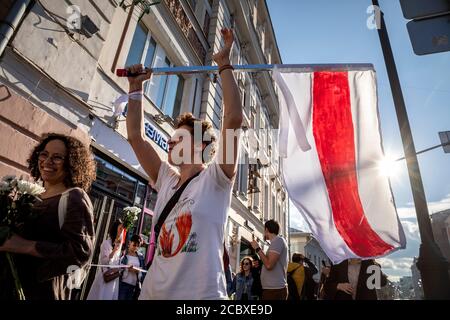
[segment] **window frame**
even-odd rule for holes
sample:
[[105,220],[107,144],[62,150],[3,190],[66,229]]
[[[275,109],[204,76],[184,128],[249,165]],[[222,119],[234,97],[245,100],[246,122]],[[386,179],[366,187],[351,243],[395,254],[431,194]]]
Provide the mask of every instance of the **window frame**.
[[[181,111],[182,107],[182,102],[186,82],[184,77],[180,75],[167,75],[164,81],[164,84],[161,84],[164,88],[163,94],[160,105],[150,95],[150,82],[144,88],[144,95],[160,112],[173,118],[176,118],[175,109]],[[140,61],[139,63],[144,65],[151,42],[153,41],[155,45],[154,51],[151,60],[150,67],[154,67],[158,52],[163,52],[164,56],[165,62],[169,62],[167,66],[172,67],[175,65],[167,54],[165,49],[157,40],[153,35],[152,31],[143,22],[139,22],[136,26],[126,59],[128,60],[128,58],[132,49],[134,37],[137,28],[142,28],[142,30],[147,32],[146,35],[144,46],[140,55]],[[178,77],[178,82],[176,90],[174,103],[171,114],[168,114],[166,105],[168,97],[168,86],[171,76]],[[180,106],[175,106],[179,89],[180,83],[182,83]],[[159,93],[158,91],[156,99],[158,98]]]

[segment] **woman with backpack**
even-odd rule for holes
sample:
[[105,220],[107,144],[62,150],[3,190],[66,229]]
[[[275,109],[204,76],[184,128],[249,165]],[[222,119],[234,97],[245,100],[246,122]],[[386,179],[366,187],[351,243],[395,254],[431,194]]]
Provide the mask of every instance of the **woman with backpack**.
[[299,253],[294,253],[292,257],[292,261],[288,265],[287,275],[288,289],[288,300],[315,300],[315,296],[314,291],[315,287],[315,283],[312,277],[318,271],[314,264],[310,260]]

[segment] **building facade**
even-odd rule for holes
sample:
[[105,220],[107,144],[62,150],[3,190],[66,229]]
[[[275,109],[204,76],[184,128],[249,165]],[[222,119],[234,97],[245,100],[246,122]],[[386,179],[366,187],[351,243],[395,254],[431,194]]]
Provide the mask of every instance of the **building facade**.
[[290,258],[291,259],[293,254],[296,253],[300,253],[304,255],[305,255],[305,247],[308,242],[312,239],[312,234],[308,232],[301,231],[294,228],[289,228],[290,232],[289,236],[290,242],[289,246]]
[[[19,4],[27,8],[25,12],[16,11],[20,21],[6,47],[0,54],[0,133],[2,141],[0,148],[0,176],[11,174],[27,176],[26,158],[44,132],[59,132],[77,137],[92,147],[97,163],[97,179],[90,193],[94,208],[96,235],[96,249],[92,263],[97,262],[100,243],[106,238],[109,225],[121,215],[122,207],[134,205],[143,209],[134,231],[141,234],[149,241],[154,206],[157,196],[127,141],[125,115],[115,112],[112,101],[127,92],[127,79],[116,77],[115,69],[140,62],[149,67],[212,65],[212,56],[221,46],[220,28],[233,26],[236,39],[232,54],[232,64],[279,64],[281,60],[266,3],[262,0],[235,1],[213,0],[164,0],[154,6],[148,1],[93,1],[73,0],[71,7],[64,2],[46,0],[32,1],[7,0],[0,12],[0,22],[14,14]],[[278,101],[276,88],[270,75],[266,73],[235,73],[241,92],[245,115],[239,167],[233,192],[232,206],[227,224],[225,244],[228,249],[233,270],[237,270],[240,258],[251,253],[250,244],[253,234],[263,246],[264,222],[272,218],[280,222],[282,235],[287,237],[287,196],[280,179],[281,175],[277,151],[277,137],[271,129],[276,129],[278,124]],[[191,112],[196,116],[211,121],[216,129],[220,129],[222,112],[221,83],[204,74],[192,75],[155,76],[144,86],[145,133],[163,160],[167,158],[167,142],[174,130],[174,119],[183,112]]]
[[441,251],[441,252],[448,262],[450,261],[450,209],[434,213],[431,216],[431,221],[433,233],[435,240]]
[[413,262],[411,266],[412,279],[412,283],[414,292],[414,299],[417,300],[422,300],[424,299],[424,295],[422,285],[421,275],[419,270],[417,266],[418,258],[419,257],[414,257]]
[[398,299],[398,289],[396,283],[393,282],[388,279],[386,285],[380,288],[381,289],[376,289],[377,295],[377,299],[380,300],[394,300]]
[[324,262],[327,266],[331,266],[331,261],[321,247],[318,241],[313,237],[312,237],[305,246],[305,255],[310,261],[314,263],[318,270],[318,273],[313,276],[314,280],[318,283],[320,281],[320,277]]
[[404,276],[399,279],[398,285],[399,295],[399,299],[404,300],[414,300],[415,295],[414,290],[414,288],[412,280],[412,276]]

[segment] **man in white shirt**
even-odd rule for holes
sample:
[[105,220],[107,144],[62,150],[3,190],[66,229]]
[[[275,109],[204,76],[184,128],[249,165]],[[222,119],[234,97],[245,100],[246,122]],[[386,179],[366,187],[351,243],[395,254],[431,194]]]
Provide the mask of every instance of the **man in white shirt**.
[[[240,93],[233,76],[229,58],[233,39],[233,30],[223,29],[224,48],[212,57],[218,65],[222,85],[223,107],[222,128],[218,158],[208,165],[216,149],[216,141],[211,124],[203,120],[197,119],[190,114],[185,114],[178,119],[175,133],[168,142],[169,146],[168,162],[162,160],[149,142],[144,137],[144,115],[141,95],[144,82],[152,76],[150,71],[135,77],[129,77],[130,91],[127,119],[128,139],[141,165],[148,175],[154,187],[158,192],[158,197],[154,212],[153,227],[157,223],[158,219],[167,203],[179,187],[191,177],[196,176],[188,185],[164,222],[156,239],[157,247],[151,266],[143,284],[140,299],[227,299],[226,287],[222,260],[224,248],[224,228],[231,202],[231,192],[236,171],[239,131],[243,119]],[[127,69],[132,73],[144,73],[143,65],[135,65]]]

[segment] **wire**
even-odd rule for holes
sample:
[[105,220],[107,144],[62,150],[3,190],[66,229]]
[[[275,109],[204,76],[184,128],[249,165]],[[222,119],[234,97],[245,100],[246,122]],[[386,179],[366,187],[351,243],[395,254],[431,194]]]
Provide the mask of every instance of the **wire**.
[[55,14],[49,10],[43,5],[41,0],[36,0],[43,9],[52,19],[52,20],[62,28],[73,42],[77,43],[87,54],[97,62],[97,66],[104,72],[105,72],[103,67],[98,62],[98,58],[93,55],[80,40],[74,37],[74,33],[70,31],[70,30],[54,17]]

